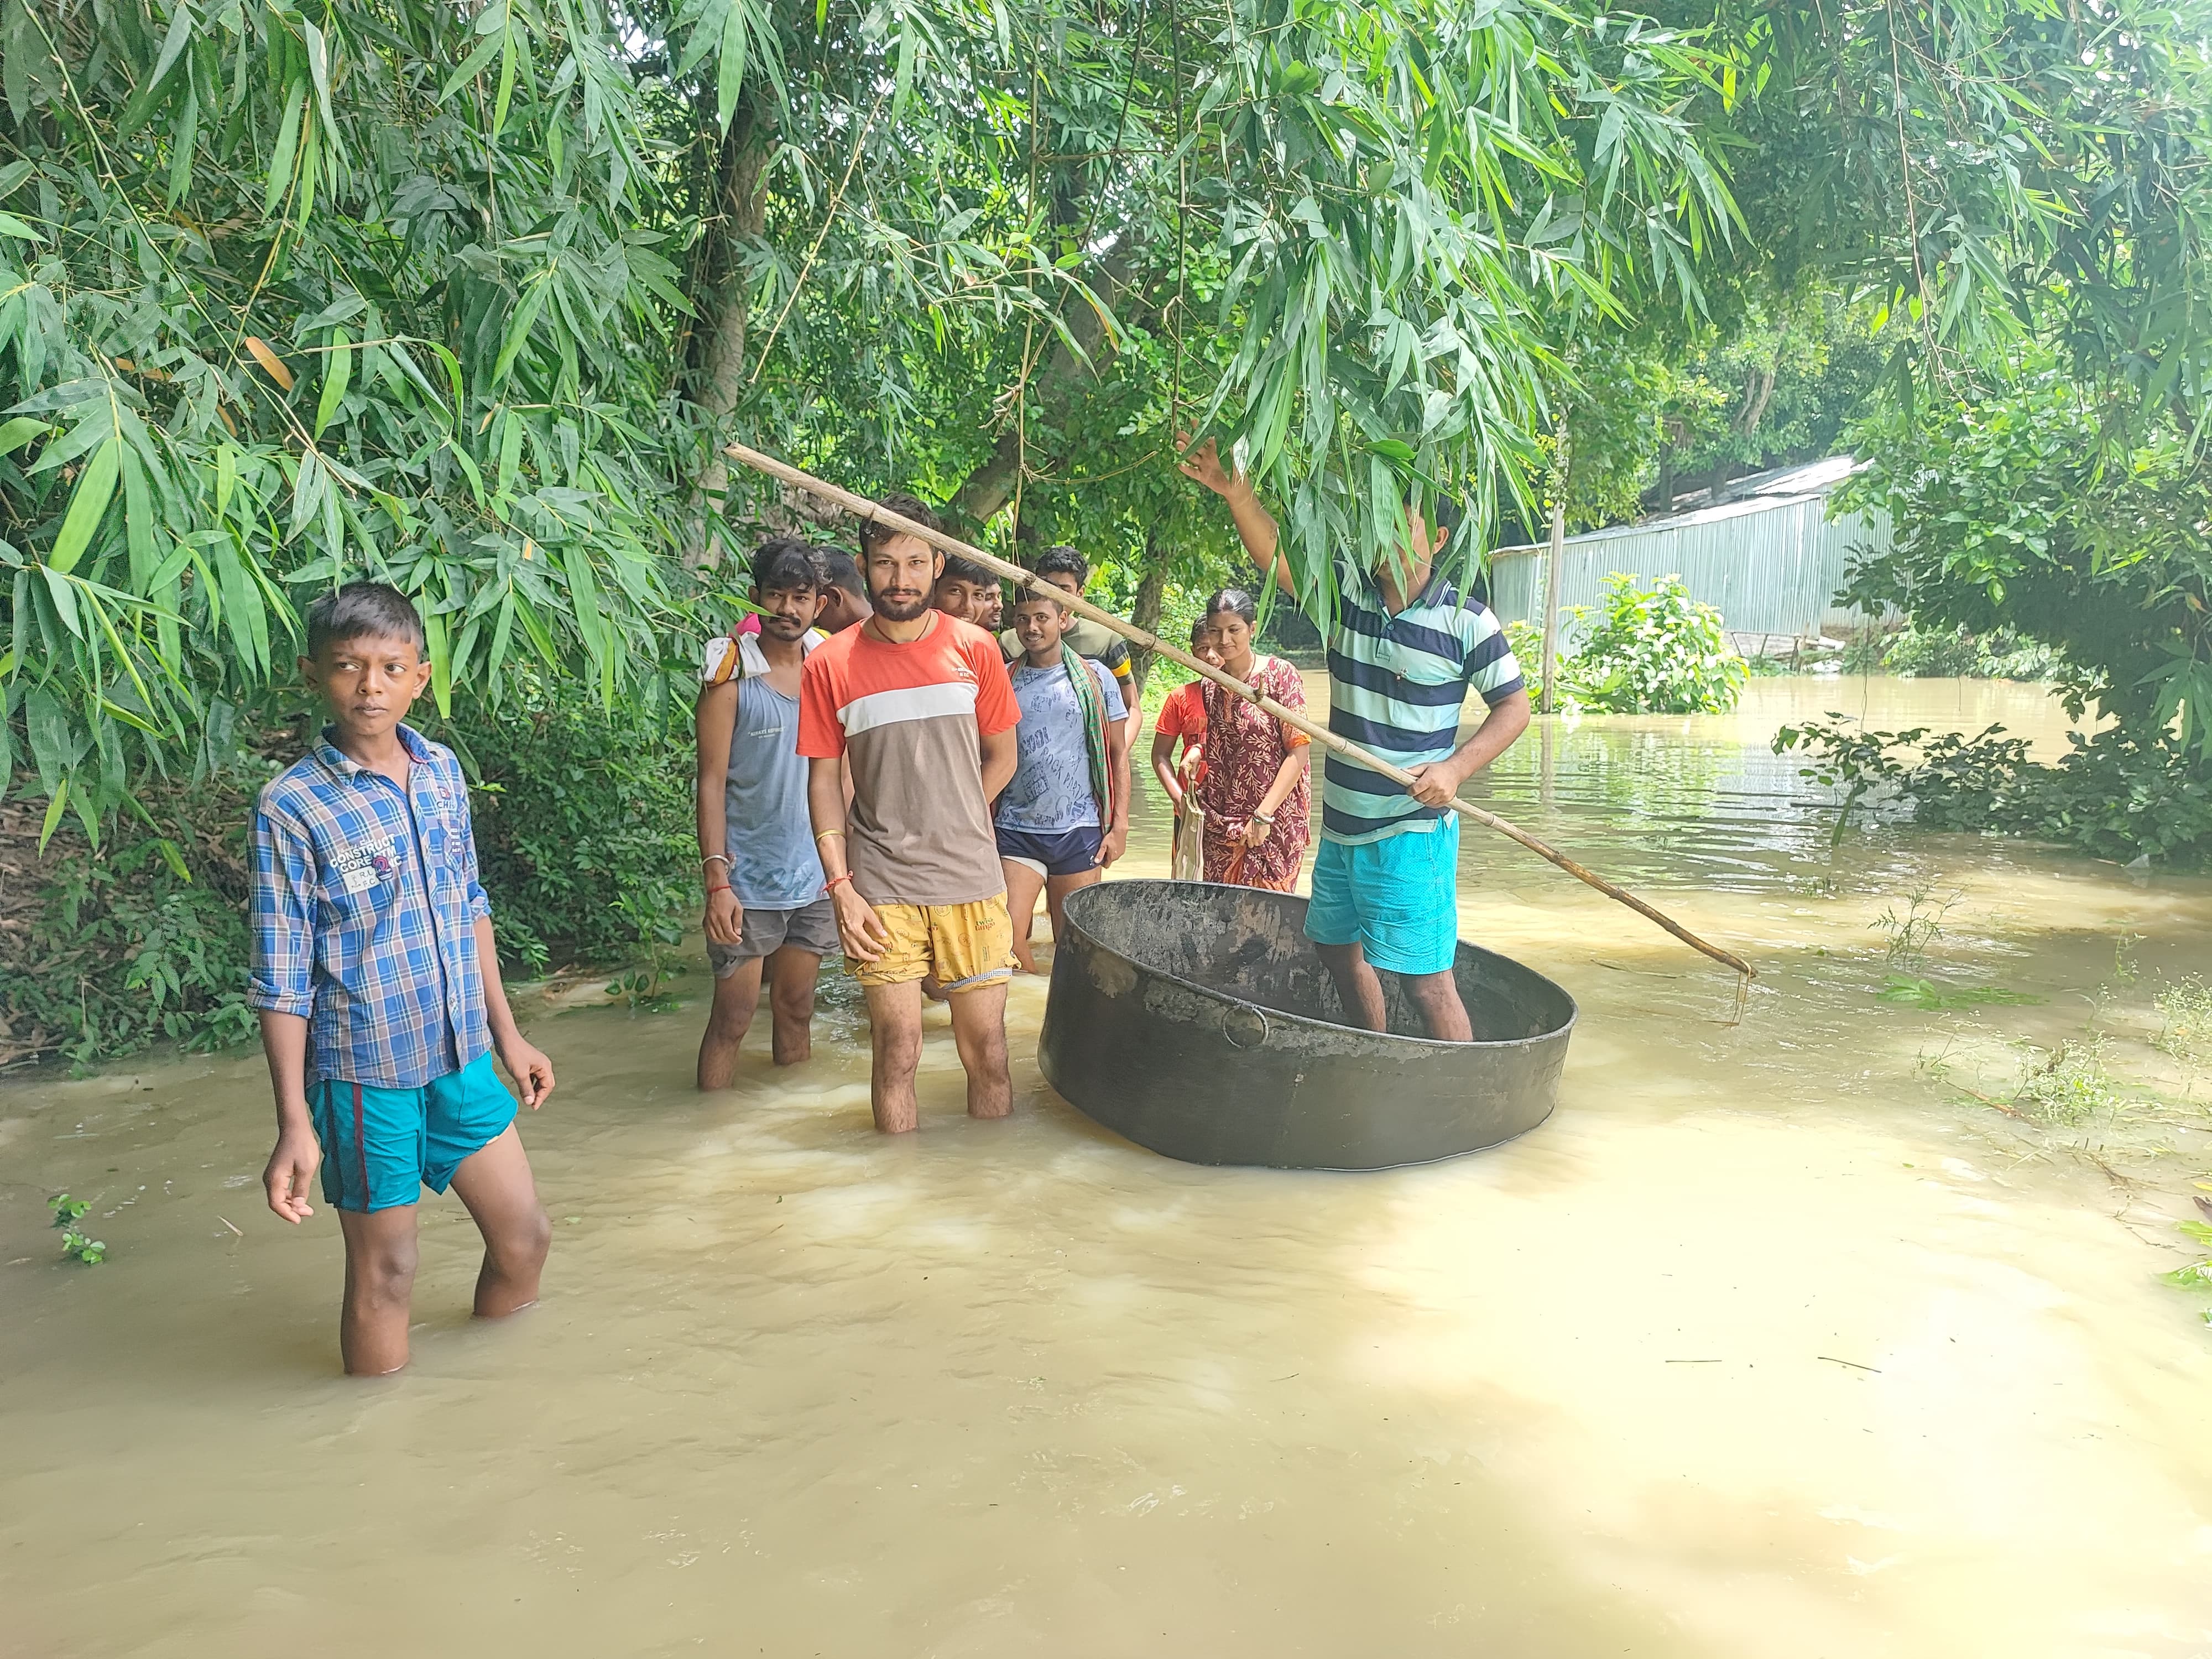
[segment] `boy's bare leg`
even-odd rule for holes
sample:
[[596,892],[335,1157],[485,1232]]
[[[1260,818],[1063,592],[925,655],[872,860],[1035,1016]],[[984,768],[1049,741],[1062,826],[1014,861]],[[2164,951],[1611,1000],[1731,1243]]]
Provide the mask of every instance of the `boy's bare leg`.
[[1004,1024],[1006,985],[1001,981],[950,995],[948,1000],[956,1045],[966,1073],[969,1115],[980,1119],[1001,1119],[1011,1112],[1012,1099]]
[[702,1037],[697,1061],[696,1085],[702,1092],[729,1087],[737,1068],[741,1042],[750,1028],[760,999],[763,958],[745,962],[727,976],[716,979],[708,1024]]
[[1002,858],[1001,864],[1008,915],[1013,924],[1013,955],[1020,970],[1032,975],[1037,972],[1032,952],[1030,937],[1036,900],[1040,890],[1048,885],[1045,878],[1028,864]]
[[1333,980],[1347,1017],[1356,1026],[1379,1032],[1387,1028],[1387,1012],[1382,989],[1377,975],[1365,959],[1359,944],[1316,946],[1317,952]]
[[1473,1042],[1471,1024],[1451,972],[1446,971],[1429,975],[1401,976],[1401,985],[1421,1017],[1426,1034],[1433,1040],[1462,1042]]
[[1066,894],[1099,882],[1103,878],[1103,871],[1095,868],[1072,875],[1048,878],[1045,884],[1046,902],[1055,950],[1066,936],[1064,906]]
[[341,1210],[338,1214],[347,1252],[340,1334],[343,1364],[348,1375],[366,1376],[385,1375],[402,1369],[409,1360],[409,1327],[412,1285],[417,1264],[416,1206],[407,1205],[366,1212]]
[[811,1026],[821,957],[793,946],[780,947],[769,959],[769,996],[772,1020],[772,1053],[774,1063],[780,1066],[800,1063],[811,1058]]
[[[919,1116],[914,1084],[921,1044],[921,988],[919,981],[890,985],[869,985],[865,988],[871,1026],[872,1047],[871,1103],[876,1128],[885,1133],[910,1133],[916,1128]],[[954,998],[956,1028],[960,999]]]
[[550,1248],[551,1224],[538,1199],[531,1168],[515,1126],[512,1122],[496,1138],[459,1164],[451,1186],[474,1218],[485,1243],[485,1253],[475,1294],[474,1312],[482,1318],[504,1317],[538,1300],[540,1275]]

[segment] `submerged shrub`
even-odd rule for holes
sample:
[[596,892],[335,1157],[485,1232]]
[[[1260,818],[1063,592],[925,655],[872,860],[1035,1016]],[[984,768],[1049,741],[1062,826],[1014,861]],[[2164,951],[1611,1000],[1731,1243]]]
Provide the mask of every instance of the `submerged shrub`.
[[1574,653],[1558,664],[1560,692],[1569,706],[1594,712],[1685,714],[1727,712],[1737,704],[1749,674],[1743,659],[1728,643],[1718,610],[1694,599],[1679,576],[1659,577],[1649,589],[1638,589],[1634,576],[1615,572],[1606,579],[1606,595],[1600,606],[1568,608],[1577,635]]
[[1826,721],[1780,729],[1772,743],[1778,755],[1800,750],[1811,759],[1800,776],[1845,792],[1834,831],[1838,839],[1863,804],[1874,799],[1906,808],[1916,824],[1938,830],[1993,832],[2046,840],[2124,863],[2141,858],[2191,866],[2212,860],[2212,779],[2170,740],[2142,741],[2118,728],[2087,738],[2069,733],[2070,751],[2052,765],[2031,760],[2027,742],[1995,724],[1973,736],[1914,728],[1895,732],[1865,729],[1833,711]]
[[2060,654],[2049,647],[2002,629],[1984,635],[1973,635],[1962,629],[1922,628],[1911,625],[1886,639],[1875,635],[1864,643],[1876,647],[1879,668],[1904,678],[1970,678],[2040,682],[2058,679],[2064,665]]

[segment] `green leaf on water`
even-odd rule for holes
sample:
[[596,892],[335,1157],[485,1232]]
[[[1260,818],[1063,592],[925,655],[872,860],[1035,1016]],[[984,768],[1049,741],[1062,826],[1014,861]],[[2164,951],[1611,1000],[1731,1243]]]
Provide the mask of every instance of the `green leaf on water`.
[[2039,998],[1999,986],[1945,988],[1936,981],[1917,976],[1892,974],[1875,994],[1877,1001],[1930,1011],[1942,1011],[1993,1005],[2021,1006],[2040,1003]]

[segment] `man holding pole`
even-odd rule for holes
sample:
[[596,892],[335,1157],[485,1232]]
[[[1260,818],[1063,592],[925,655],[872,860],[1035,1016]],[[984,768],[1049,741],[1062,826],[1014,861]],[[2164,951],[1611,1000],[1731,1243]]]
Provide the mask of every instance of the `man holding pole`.
[[[918,1122],[914,1079],[921,1051],[921,980],[933,978],[947,999],[973,1117],[1003,1118],[1012,1104],[1003,1019],[1012,940],[989,804],[1014,774],[1020,711],[995,641],[981,629],[930,606],[945,556],[915,534],[872,520],[861,527],[862,563],[873,615],[815,649],[802,668],[798,752],[810,759],[809,811],[840,938],[866,995],[872,1034],[872,1105],[877,1128],[889,1133],[912,1131]],[[931,511],[913,497],[890,496],[882,506],[934,531]],[[849,764],[853,794],[848,811],[842,775]]]
[[[1384,1030],[1387,1017],[1377,969],[1396,973],[1431,1039],[1470,1042],[1473,1030],[1455,987],[1457,817],[1449,805],[1468,778],[1502,754],[1528,726],[1529,703],[1522,673],[1494,616],[1479,602],[1463,599],[1435,568],[1447,536],[1412,507],[1406,511],[1410,565],[1385,557],[1371,573],[1342,560],[1336,573],[1340,599],[1328,637],[1332,732],[1414,775],[1411,789],[1332,753],[1325,761],[1321,850],[1315,864],[1306,931],[1330,973],[1349,1019],[1368,1030]],[[1246,477],[1225,470],[1211,438],[1182,456],[1181,471],[1226,501],[1244,546],[1261,568],[1295,598],[1292,568],[1279,550],[1279,529]],[[1465,744],[1455,744],[1461,707],[1468,687],[1481,692],[1490,713]]]

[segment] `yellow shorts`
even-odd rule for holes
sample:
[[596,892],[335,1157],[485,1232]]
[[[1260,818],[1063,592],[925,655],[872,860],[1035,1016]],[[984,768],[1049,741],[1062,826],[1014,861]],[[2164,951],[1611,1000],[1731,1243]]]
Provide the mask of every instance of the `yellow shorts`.
[[851,961],[854,977],[864,986],[888,986],[934,978],[942,992],[950,994],[1006,982],[1012,971],[1012,931],[1004,895],[957,905],[924,906],[894,903],[876,904],[872,907],[890,938],[875,962]]

